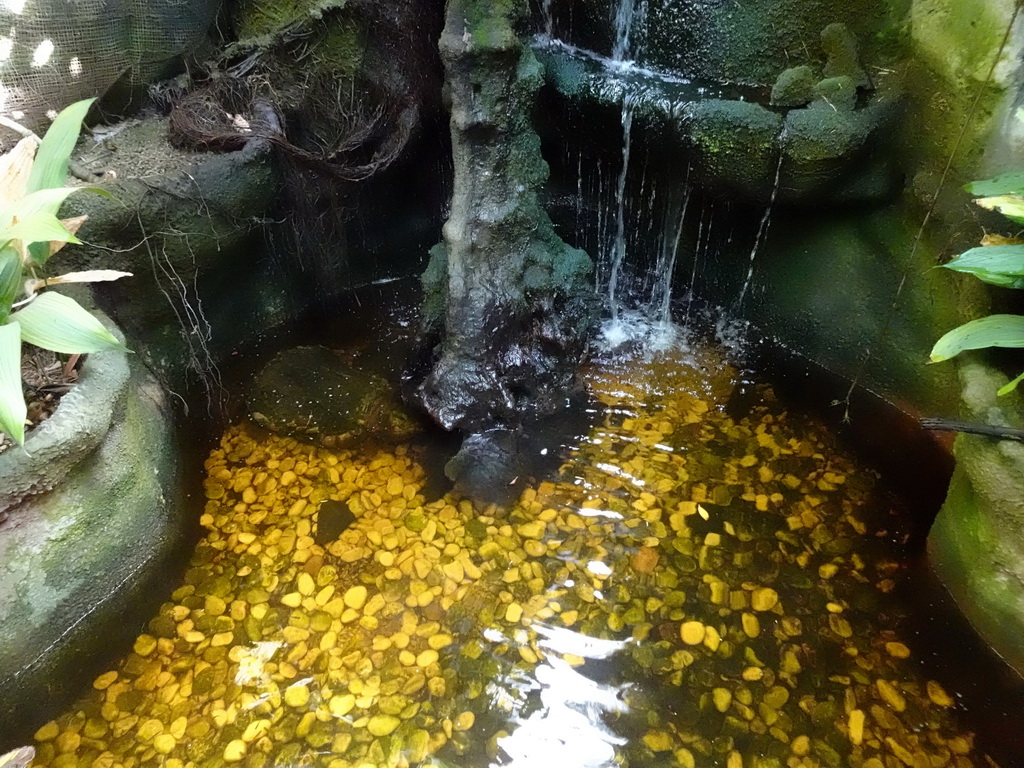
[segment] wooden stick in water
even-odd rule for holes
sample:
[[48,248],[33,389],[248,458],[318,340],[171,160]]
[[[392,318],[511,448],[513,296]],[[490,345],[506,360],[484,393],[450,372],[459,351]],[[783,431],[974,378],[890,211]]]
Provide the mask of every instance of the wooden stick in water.
[[1024,429],[1020,429],[1002,426],[980,424],[937,418],[922,418],[919,423],[923,429],[933,431],[951,431],[974,434],[1004,439],[1010,439],[1024,442]]

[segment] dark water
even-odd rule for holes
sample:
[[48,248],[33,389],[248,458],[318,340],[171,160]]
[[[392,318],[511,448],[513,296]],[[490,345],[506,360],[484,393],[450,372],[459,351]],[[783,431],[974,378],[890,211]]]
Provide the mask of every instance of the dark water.
[[[284,766],[525,765],[610,766],[957,766],[1014,765],[1020,737],[1020,692],[962,625],[928,577],[922,540],[948,468],[940,448],[864,395],[853,427],[829,428],[839,414],[812,405],[830,391],[828,379],[765,347],[771,366],[748,348],[746,365],[733,366],[722,349],[676,328],[668,343],[633,345],[596,354],[585,373],[590,393],[589,426],[540,448],[558,469],[521,480],[523,490],[508,508],[478,506],[445,492],[439,458],[451,449],[429,441],[326,450],[240,424],[228,428],[205,462],[203,533],[186,573],[125,657],[96,679],[89,694],[38,732],[38,766]],[[397,372],[414,319],[394,293],[355,299],[335,329],[314,325],[368,368]],[[744,366],[775,367],[772,386]],[[857,457],[857,445],[875,453],[875,466]]]

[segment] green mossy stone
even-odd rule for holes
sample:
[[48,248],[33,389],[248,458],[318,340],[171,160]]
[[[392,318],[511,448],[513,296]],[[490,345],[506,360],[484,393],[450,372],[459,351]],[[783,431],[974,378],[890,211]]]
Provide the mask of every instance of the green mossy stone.
[[771,91],[771,104],[776,106],[793,107],[801,107],[806,105],[815,98],[815,85],[817,78],[813,69],[805,64],[784,70],[777,79]]

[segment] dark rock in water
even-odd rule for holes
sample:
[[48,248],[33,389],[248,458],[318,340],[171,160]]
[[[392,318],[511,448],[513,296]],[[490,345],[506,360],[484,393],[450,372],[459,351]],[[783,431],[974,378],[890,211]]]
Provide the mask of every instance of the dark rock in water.
[[812,68],[806,64],[786,69],[778,77],[772,89],[770,98],[772,106],[801,107],[807,105],[815,96],[815,83],[817,79]]
[[334,500],[326,500],[318,507],[314,537],[315,543],[321,546],[334,542],[357,518],[346,502]]
[[418,430],[418,422],[403,410],[395,388],[382,378],[357,369],[330,350],[319,346],[291,348],[276,355],[256,377],[249,400],[249,412],[252,419],[275,432],[317,441],[329,447],[362,437],[386,440],[401,440],[409,437]]
[[522,489],[516,481],[528,471],[528,465],[523,448],[521,436],[515,431],[504,429],[494,429],[470,435],[463,442],[459,452],[446,464],[445,473],[455,484],[455,490],[459,493],[484,503],[506,504],[519,495]]

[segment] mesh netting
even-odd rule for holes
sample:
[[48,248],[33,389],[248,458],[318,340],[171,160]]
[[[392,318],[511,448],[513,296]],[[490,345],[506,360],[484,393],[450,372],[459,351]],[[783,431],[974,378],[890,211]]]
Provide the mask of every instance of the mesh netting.
[[193,49],[204,37],[219,9],[221,0],[0,0],[0,113],[34,130],[44,124],[47,112],[57,111],[76,100],[104,94],[112,85],[125,76],[143,84],[160,71],[162,64]]

